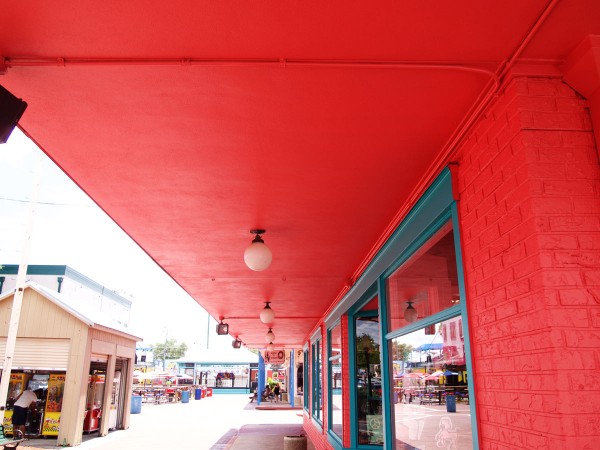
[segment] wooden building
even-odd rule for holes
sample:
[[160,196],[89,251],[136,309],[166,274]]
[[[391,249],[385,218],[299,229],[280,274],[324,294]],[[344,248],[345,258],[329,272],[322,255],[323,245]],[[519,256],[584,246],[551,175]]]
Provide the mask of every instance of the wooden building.
[[[46,377],[63,380],[58,388],[59,398],[54,398],[57,389],[47,389],[42,399],[46,401],[39,434],[57,436],[57,445],[79,446],[84,431],[97,432],[101,437],[108,433],[109,428],[128,429],[129,421],[133,371],[136,341],[140,339],[130,333],[127,329],[111,323],[96,312],[86,311],[85,305],[76,305],[76,299],[67,298],[56,292],[31,281],[25,288],[13,363],[11,380],[19,378],[20,384],[9,390],[9,401],[14,391],[24,390],[32,380]],[[4,354],[14,293],[8,293],[0,297],[0,354]],[[12,411],[5,411],[5,424]]]

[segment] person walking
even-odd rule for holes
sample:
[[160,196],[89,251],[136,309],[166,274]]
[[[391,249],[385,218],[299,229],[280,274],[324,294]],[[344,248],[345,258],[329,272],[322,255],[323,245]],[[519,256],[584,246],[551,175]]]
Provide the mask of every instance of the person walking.
[[273,392],[274,394],[275,400],[277,403],[280,399],[280,387],[279,383],[277,383],[274,388]]
[[27,389],[20,394],[14,404],[12,420],[13,428],[13,435],[14,439],[25,438],[25,427],[28,409],[35,409],[38,399],[35,393],[31,389]]

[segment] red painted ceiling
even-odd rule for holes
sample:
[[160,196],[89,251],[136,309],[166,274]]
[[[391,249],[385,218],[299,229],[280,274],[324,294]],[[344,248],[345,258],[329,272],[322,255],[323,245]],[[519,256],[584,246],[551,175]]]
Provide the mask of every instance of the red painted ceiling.
[[[153,259],[215,317],[225,316],[232,334],[252,347],[263,346],[267,328],[257,317],[267,299],[277,314],[273,326],[278,346],[299,346],[369,257],[372,250],[428,178],[448,158],[451,142],[509,60],[560,63],[586,35],[600,33],[600,3],[592,0],[474,2],[470,0],[402,2],[395,0],[377,2],[185,1],[180,2],[93,0],[62,1],[23,0],[3,4],[0,19],[0,57],[7,69],[0,83],[30,104],[20,124],[55,162],[105,210]],[[272,267],[258,274],[243,264],[243,250],[251,242],[250,228],[266,227],[265,241],[273,251]]]

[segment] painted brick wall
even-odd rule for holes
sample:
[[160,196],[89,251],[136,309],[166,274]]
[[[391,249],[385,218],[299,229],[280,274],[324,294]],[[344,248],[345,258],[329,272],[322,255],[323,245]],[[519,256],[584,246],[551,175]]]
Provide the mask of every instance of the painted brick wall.
[[459,150],[459,207],[476,392],[481,449],[595,449],[600,435],[600,236],[600,173],[589,113],[584,100],[558,79],[518,77],[512,80]]

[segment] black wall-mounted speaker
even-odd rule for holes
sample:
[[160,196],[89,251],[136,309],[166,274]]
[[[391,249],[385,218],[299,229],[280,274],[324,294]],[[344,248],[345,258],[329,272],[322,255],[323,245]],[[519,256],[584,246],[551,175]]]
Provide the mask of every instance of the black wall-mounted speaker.
[[0,144],[6,143],[10,135],[27,107],[27,103],[16,97],[3,87],[0,84]]

